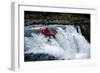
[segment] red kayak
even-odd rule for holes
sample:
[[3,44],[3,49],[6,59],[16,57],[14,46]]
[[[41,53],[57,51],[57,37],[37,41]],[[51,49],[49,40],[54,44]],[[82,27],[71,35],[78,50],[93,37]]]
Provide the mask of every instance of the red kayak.
[[40,32],[41,32],[45,35],[51,37],[55,37],[55,35],[56,33],[52,31],[51,32],[48,28],[42,27],[40,28]]

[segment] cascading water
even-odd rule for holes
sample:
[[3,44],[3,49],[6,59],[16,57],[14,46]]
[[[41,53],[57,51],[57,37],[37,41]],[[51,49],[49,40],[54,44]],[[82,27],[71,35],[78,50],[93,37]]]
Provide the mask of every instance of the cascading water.
[[[47,54],[52,55],[60,59],[80,59],[89,58],[90,56],[90,45],[84,37],[81,32],[81,30],[79,26],[75,27],[74,25],[48,25],[46,26],[54,29],[55,29],[57,33],[56,32],[55,38],[51,37],[52,38],[47,37],[43,34],[38,31],[41,26],[36,26],[34,27],[30,25],[31,26],[26,26],[25,29],[25,31],[30,31],[30,35],[32,36],[29,37],[25,36],[25,42],[24,40],[25,44],[24,42],[25,47],[24,45],[25,50],[25,54],[29,53],[33,53],[35,54],[39,53],[43,53]],[[36,31],[37,33],[34,32]]]
[[90,45],[84,37],[85,36],[82,36],[79,26],[78,28],[79,32],[77,32],[75,27],[71,25],[67,25],[65,30],[63,30],[63,29],[59,27],[57,31],[59,33],[56,35],[56,39],[64,50],[65,50],[66,54],[67,57],[71,59],[76,58],[89,58],[90,56],[89,57],[90,52],[89,54],[90,50]]

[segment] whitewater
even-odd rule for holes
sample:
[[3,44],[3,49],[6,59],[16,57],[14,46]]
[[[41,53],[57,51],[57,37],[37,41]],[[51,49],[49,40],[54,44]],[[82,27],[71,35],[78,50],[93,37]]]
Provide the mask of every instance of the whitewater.
[[[30,32],[31,37],[30,35],[30,37],[25,36],[24,39],[24,50],[25,50],[24,52],[25,54],[34,53],[34,54],[43,53],[51,55],[56,57],[60,59],[70,60],[73,59],[85,59],[90,58],[90,44],[85,38],[82,34],[80,27],[81,26],[76,25],[78,26],[70,25],[48,25],[45,27],[54,28],[52,29],[56,30],[57,34],[56,32],[55,38],[51,37],[52,38],[47,37],[43,34],[38,31],[42,25],[31,25],[29,26],[25,26],[24,31]],[[48,40],[49,38],[49,42]]]

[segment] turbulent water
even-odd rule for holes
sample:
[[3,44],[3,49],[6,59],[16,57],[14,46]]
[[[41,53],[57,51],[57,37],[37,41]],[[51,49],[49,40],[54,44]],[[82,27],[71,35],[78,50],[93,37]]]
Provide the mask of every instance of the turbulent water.
[[29,26],[25,26],[24,30],[25,32],[24,42],[24,46],[25,54],[34,53],[34,54],[38,54],[42,53],[51,55],[57,57],[59,59],[83,59],[90,58],[90,43],[87,42],[87,41],[82,34],[81,30],[79,26],[69,25],[48,25],[44,27],[49,27],[51,29],[56,31],[57,32],[54,39],[53,37],[50,38],[45,36],[43,33],[39,32],[40,27],[43,27],[40,25],[33,25],[33,26],[31,25]]

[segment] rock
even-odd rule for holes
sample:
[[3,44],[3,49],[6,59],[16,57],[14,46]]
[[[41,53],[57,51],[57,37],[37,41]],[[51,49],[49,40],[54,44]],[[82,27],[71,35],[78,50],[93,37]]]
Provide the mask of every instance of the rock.
[[57,58],[54,56],[47,54],[42,53],[38,54],[31,53],[29,54],[24,54],[24,60],[25,62],[30,61],[44,61],[49,60],[47,61],[52,60],[59,60],[59,58]]

